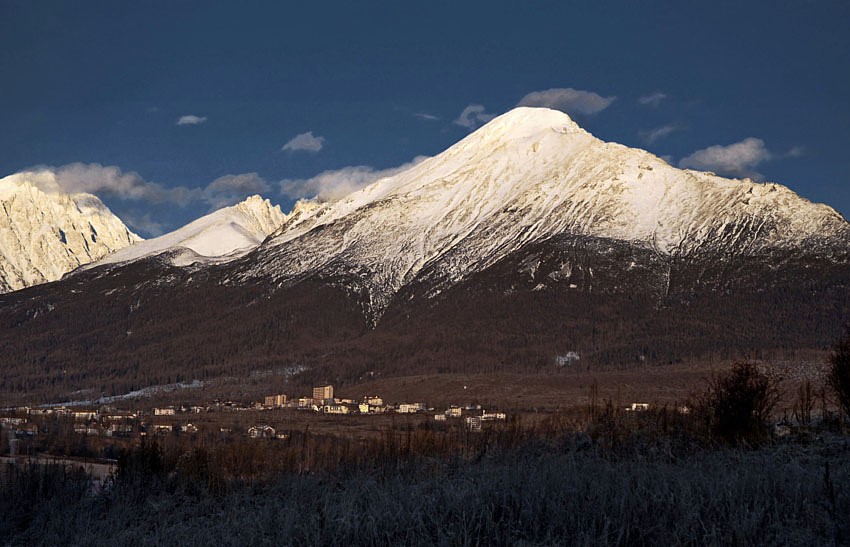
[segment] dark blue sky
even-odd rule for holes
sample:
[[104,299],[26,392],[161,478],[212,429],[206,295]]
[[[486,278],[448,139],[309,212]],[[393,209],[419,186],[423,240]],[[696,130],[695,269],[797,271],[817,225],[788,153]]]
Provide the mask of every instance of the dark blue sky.
[[[602,139],[645,148],[678,164],[781,182],[811,200],[826,202],[850,217],[850,3],[844,1],[686,2],[623,1],[497,2],[315,2],[295,8],[282,2],[122,2],[41,2],[0,0],[0,176],[40,165],[99,164],[131,173],[122,186],[89,165],[93,178],[104,178],[95,192],[143,235],[170,229],[255,189],[287,208],[293,196],[281,196],[279,181],[307,179],[327,170],[356,166],[384,169],[442,151],[470,131],[454,122],[468,105],[482,105],[484,114],[500,114],[534,91],[569,88],[616,99],[594,113],[569,112],[580,124]],[[288,186],[305,192],[316,187],[302,181]],[[210,189],[207,185],[225,175],[244,175],[227,179]],[[282,150],[295,136],[310,132],[309,136]]]

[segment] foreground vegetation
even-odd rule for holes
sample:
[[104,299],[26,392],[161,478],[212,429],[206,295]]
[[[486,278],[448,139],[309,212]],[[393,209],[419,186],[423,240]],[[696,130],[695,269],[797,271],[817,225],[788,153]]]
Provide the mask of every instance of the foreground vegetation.
[[[120,454],[117,471],[102,490],[94,490],[90,476],[65,466],[6,467],[0,475],[0,545],[720,545],[850,545],[850,440],[843,431],[844,416],[823,411],[818,420],[812,417],[811,385],[801,388],[798,418],[775,429],[769,420],[776,401],[774,385],[753,364],[741,363],[714,379],[690,409],[657,408],[642,412],[625,412],[612,404],[593,401],[581,414],[555,413],[543,422],[525,426],[517,419],[481,432],[441,427],[397,427],[378,438],[359,440],[311,435],[308,430],[282,441],[258,441],[220,445],[143,443]],[[848,370],[833,366],[836,376]]]
[[612,450],[583,435],[567,435],[555,439],[530,441],[517,448],[487,452],[474,460],[419,458],[385,461],[327,472],[278,475],[270,480],[211,484],[188,472],[167,472],[158,447],[150,445],[127,455],[110,488],[91,496],[86,476],[56,467],[31,467],[12,473],[3,486],[0,537],[9,545],[461,545],[566,544],[570,545],[755,544],[840,545],[850,541],[850,451],[846,438],[831,437],[809,443],[787,442],[750,450],[729,448],[691,451],[677,456],[670,442],[643,444],[634,439]]

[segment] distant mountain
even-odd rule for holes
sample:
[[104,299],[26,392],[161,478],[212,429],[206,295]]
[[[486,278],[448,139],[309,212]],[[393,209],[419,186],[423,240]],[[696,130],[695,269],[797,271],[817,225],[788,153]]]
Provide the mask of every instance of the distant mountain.
[[[225,260],[199,260],[200,251],[188,242],[209,233],[207,222],[139,254],[128,248],[116,265],[77,272],[60,282],[0,296],[0,349],[6,357],[0,377],[0,392],[66,393],[94,385],[107,392],[121,392],[159,383],[237,375],[295,365],[307,367],[317,380],[350,381],[370,373],[533,371],[551,369],[570,351],[580,355],[579,366],[642,366],[692,358],[779,355],[829,346],[850,316],[850,226],[833,208],[808,201],[779,184],[727,179],[707,173],[676,169],[648,152],[598,140],[560,112],[520,107],[497,118],[442,153],[335,202],[300,202],[265,241],[241,256]],[[186,261],[183,246],[195,249]]]
[[115,264],[134,261],[168,252],[170,261],[175,265],[202,264],[227,261],[241,256],[258,246],[270,234],[282,225],[286,217],[281,211],[279,205],[273,205],[256,194],[235,205],[217,210],[170,233],[124,248],[88,265],[83,269],[88,269],[108,264]]
[[140,241],[140,237],[133,233],[95,196],[83,193],[67,194],[60,189],[51,170],[33,172],[22,172],[0,179],[0,293],[59,279],[64,274],[79,266],[101,258],[109,253]]

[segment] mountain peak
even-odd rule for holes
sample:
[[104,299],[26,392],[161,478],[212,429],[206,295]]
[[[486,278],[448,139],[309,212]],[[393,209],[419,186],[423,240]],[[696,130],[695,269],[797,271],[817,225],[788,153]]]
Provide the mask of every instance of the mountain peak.
[[538,131],[550,129],[560,132],[584,131],[567,114],[561,111],[543,107],[532,107],[520,106],[512,109],[494,118],[477,131],[489,131],[496,130],[510,132]]
[[0,293],[58,279],[72,269],[98,259],[111,252],[137,242],[141,239],[127,228],[96,196],[85,193],[65,193],[57,182],[54,171],[45,169],[18,173],[0,179],[0,283]]
[[272,205],[269,199],[264,198],[259,195],[253,195],[246,198],[242,201],[230,207],[251,214],[260,222],[264,225],[263,231],[271,224],[275,224],[275,228],[282,223],[286,216],[281,210],[279,205]]

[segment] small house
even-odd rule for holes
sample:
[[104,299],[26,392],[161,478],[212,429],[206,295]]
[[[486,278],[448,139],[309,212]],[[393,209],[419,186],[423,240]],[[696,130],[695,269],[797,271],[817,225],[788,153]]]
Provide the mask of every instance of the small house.
[[648,411],[650,405],[647,403],[633,403],[624,410],[632,412],[637,412]]
[[325,405],[323,408],[323,412],[326,414],[345,415],[350,413],[349,407],[345,405],[332,404],[330,405]]
[[462,415],[462,411],[461,407],[453,406],[451,407],[445,411],[445,416],[451,418],[460,418]]

